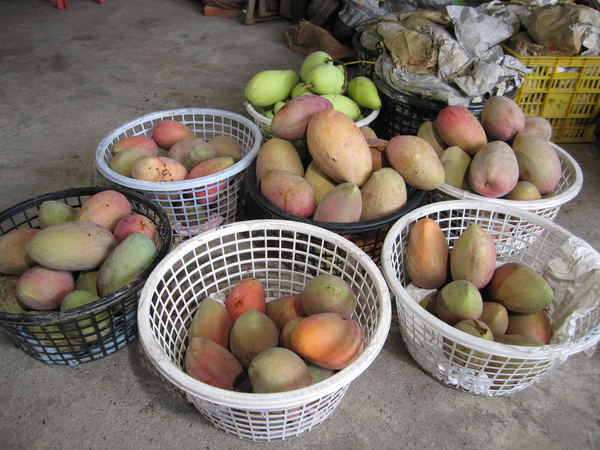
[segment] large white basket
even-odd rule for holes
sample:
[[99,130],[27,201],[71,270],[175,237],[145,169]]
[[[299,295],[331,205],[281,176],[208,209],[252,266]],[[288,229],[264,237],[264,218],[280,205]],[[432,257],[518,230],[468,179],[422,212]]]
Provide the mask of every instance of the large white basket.
[[[186,241],[177,247],[163,259],[147,280],[141,295],[138,314],[138,323],[141,343],[151,362],[170,384],[182,392],[215,427],[241,439],[257,441],[281,440],[297,436],[326,420],[342,399],[351,381],[360,375],[374,360],[385,342],[391,322],[391,300],[383,275],[367,255],[351,242],[330,231],[312,225],[282,220],[253,220],[220,227]],[[288,392],[268,394],[233,392],[209,386],[188,376],[183,370],[189,324],[200,301],[207,296],[227,292],[244,277],[256,277],[264,283],[267,299],[301,293],[307,280],[321,273],[338,274],[351,285],[358,298],[358,304],[352,317],[358,321],[365,334],[365,349],[354,362],[328,379],[308,387]]]
[[[587,243],[550,221],[530,212],[497,204],[468,201],[446,201],[420,207],[400,218],[388,233],[383,245],[381,267],[395,302],[404,343],[415,361],[429,374],[446,385],[475,394],[492,396],[514,393],[532,384],[558,363],[563,362],[571,355],[592,348],[600,339],[600,255]],[[509,262],[523,262],[543,275],[551,285],[555,294],[553,303],[548,310],[553,326],[553,337],[550,344],[538,348],[506,345],[471,336],[445,323],[424,309],[418,302],[429,292],[415,287],[405,269],[406,245],[410,231],[415,223],[426,216],[437,222],[445,234],[451,249],[463,230],[474,222],[491,235],[496,243],[498,264]]]
[[[179,241],[196,235],[222,224],[232,223],[242,218],[246,189],[246,170],[258,152],[261,144],[261,132],[251,120],[231,112],[215,109],[187,108],[155,112],[145,115],[124,124],[104,137],[97,147],[95,162],[97,172],[101,175],[95,184],[111,184],[135,191],[150,198],[166,211],[171,223],[174,240]],[[145,135],[150,137],[154,126],[159,122],[167,119],[176,120],[190,127],[197,137],[208,140],[217,135],[231,136],[241,146],[242,158],[229,168],[209,176],[177,182],[152,182],[138,180],[121,175],[110,168],[109,164],[112,157],[112,148],[117,141],[133,135]],[[217,201],[211,201],[207,186],[219,188],[220,193]]]
[[426,192],[425,197],[425,203],[432,203],[450,200],[472,200],[488,202],[514,208],[520,208],[537,214],[540,216],[553,221],[558,213],[562,205],[575,198],[581,190],[583,183],[583,175],[581,169],[577,163],[565,150],[553,143],[550,143],[555,150],[561,162],[562,174],[557,186],[554,191],[555,195],[544,199],[527,201],[517,200],[510,200],[499,198],[490,198],[455,187],[445,183],[438,188],[434,190]]

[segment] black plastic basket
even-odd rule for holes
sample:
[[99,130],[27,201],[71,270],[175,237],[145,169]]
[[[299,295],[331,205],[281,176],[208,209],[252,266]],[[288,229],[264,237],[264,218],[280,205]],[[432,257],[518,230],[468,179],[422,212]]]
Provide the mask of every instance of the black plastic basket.
[[[375,63],[379,56],[379,52],[375,50],[369,49],[365,47],[361,44],[360,38],[362,33],[356,33],[352,39],[352,44],[356,51],[358,63],[358,69],[359,75],[372,79],[374,74],[374,69],[375,65],[368,62]],[[359,62],[364,60],[366,63]]]
[[[109,355],[123,348],[138,337],[137,322],[137,302],[146,279],[158,263],[170,251],[172,234],[169,218],[163,210],[150,200],[140,195],[117,188],[110,188],[126,195],[132,206],[132,212],[145,215],[155,224],[159,234],[158,253],[152,264],[134,281],[115,292],[88,305],[64,311],[45,312],[24,314],[12,314],[0,312],[0,325],[16,342],[19,347],[32,357],[47,364],[74,365],[99,359]],[[75,208],[80,207],[85,200],[94,194],[108,188],[86,187],[72,189],[43,195],[20,203],[0,213],[0,236],[18,228],[39,228],[38,214],[40,205],[47,200],[61,201]]]
[[261,209],[264,218],[291,220],[321,227],[337,234],[351,241],[367,254],[375,263],[379,265],[381,248],[389,229],[400,217],[418,207],[423,200],[425,192],[407,185],[407,202],[402,208],[393,213],[378,219],[353,223],[337,223],[317,221],[286,212],[269,201],[262,193],[256,180],[256,159],[249,165],[247,178],[248,190],[251,197]]

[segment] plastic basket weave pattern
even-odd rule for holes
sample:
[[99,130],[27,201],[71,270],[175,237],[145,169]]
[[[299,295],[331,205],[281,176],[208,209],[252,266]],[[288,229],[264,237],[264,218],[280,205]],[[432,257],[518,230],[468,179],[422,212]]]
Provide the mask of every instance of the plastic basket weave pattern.
[[357,55],[357,59],[359,62],[358,67],[359,75],[364,76],[370,79],[373,79],[375,63],[379,56],[379,52],[375,50],[370,49],[363,46],[360,39],[362,33],[356,33],[352,39],[352,44],[356,51]]
[[[346,239],[316,226],[282,220],[255,220],[240,222],[209,231],[179,245],[159,264],[149,278],[141,294],[138,323],[141,343],[151,362],[170,384],[183,392],[194,405],[216,428],[244,440],[261,441],[283,440],[294,437],[323,422],[340,403],[350,383],[369,367],[383,346],[391,323],[391,303],[387,286],[381,273],[367,255]],[[244,277],[255,277],[264,283],[266,298],[272,298],[301,293],[307,280],[321,273],[335,273],[350,283],[358,298],[358,304],[353,315],[365,333],[365,349],[354,362],[328,379],[308,387],[288,392],[268,394],[256,394],[227,391],[207,385],[186,375],[183,369],[189,325],[200,301],[208,296],[227,292]]]
[[554,191],[554,196],[537,200],[525,201],[489,198],[461,189],[455,187],[445,183],[437,189],[426,193],[424,203],[432,203],[449,200],[474,200],[482,202],[489,202],[508,206],[514,208],[520,208],[537,214],[540,216],[553,221],[563,205],[577,196],[581,190],[583,183],[583,175],[581,169],[575,160],[563,149],[556,145],[551,143],[552,146],[556,151],[561,163],[561,177]]
[[[155,112],[128,122],[113,131],[101,140],[96,150],[96,168],[101,177],[97,184],[110,184],[135,191],[150,198],[165,210],[170,219],[175,240],[181,241],[223,224],[234,222],[242,218],[246,188],[245,177],[247,167],[258,152],[261,144],[260,130],[252,121],[237,114],[216,109],[204,109],[190,108]],[[175,182],[152,182],[137,180],[121,175],[111,169],[109,165],[112,155],[112,148],[117,141],[133,135],[150,135],[155,124],[166,119],[176,120],[183,123],[192,129],[198,138],[208,140],[217,135],[223,135],[231,137],[237,141],[242,151],[242,158],[232,166],[212,175],[194,179]],[[216,200],[211,199],[212,189],[217,189],[220,193]]]
[[[530,212],[500,205],[471,201],[446,201],[421,207],[399,219],[387,235],[382,251],[382,270],[395,301],[403,340],[412,357],[426,372],[445,385],[474,394],[490,396],[511,394],[525,388],[538,380],[557,364],[564,361],[571,355],[592,348],[600,339],[600,285],[592,280],[600,277],[600,255],[591,246],[555,224]],[[425,217],[435,220],[443,231],[451,248],[460,235],[470,224],[475,223],[488,232],[496,243],[498,264],[509,262],[522,262],[544,275],[551,261],[574,258],[574,272],[581,272],[566,285],[554,287],[555,299],[548,311],[554,327],[570,325],[569,337],[538,348],[512,346],[473,337],[448,325],[428,312],[419,305],[416,292],[424,292],[413,286],[405,268],[406,246],[410,231],[416,222]],[[596,304],[584,311],[572,312],[581,296],[572,287],[571,283],[580,283],[581,292],[594,298]],[[576,268],[584,264],[580,257],[573,257],[572,246],[588,256],[589,271]]]
[[[103,298],[89,305],[61,312],[51,312],[36,314],[16,314],[0,313],[0,325],[16,342],[19,347],[32,357],[47,364],[68,365],[72,366],[102,358],[123,348],[130,342],[137,338],[137,302],[145,279],[160,260],[168,253],[171,243],[171,230],[168,218],[162,209],[146,198],[131,192],[118,190],[127,196],[132,206],[132,211],[147,216],[156,226],[159,233],[158,253],[154,262],[142,273],[138,279],[111,295]],[[104,189],[89,187],[57,192],[40,196],[16,205],[0,213],[0,234],[5,234],[12,230],[22,228],[39,228],[38,213],[40,205],[46,200],[56,200],[77,208],[90,196]]]

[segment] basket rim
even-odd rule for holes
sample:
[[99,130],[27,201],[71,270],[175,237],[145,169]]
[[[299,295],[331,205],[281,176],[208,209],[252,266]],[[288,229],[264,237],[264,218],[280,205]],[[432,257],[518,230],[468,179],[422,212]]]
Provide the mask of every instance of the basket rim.
[[[289,407],[302,405],[339,390],[346,386],[368,368],[378,355],[387,338],[392,318],[390,294],[385,279],[371,258],[352,242],[320,227],[283,220],[258,219],[237,222],[219,227],[194,237],[173,249],[156,267],[143,287],[138,305],[138,327],[140,340],[147,355],[160,373],[169,381],[187,394],[223,406],[242,409],[282,409]],[[189,376],[169,359],[156,342],[148,326],[149,320],[150,300],[157,284],[164,272],[188,252],[209,241],[215,235],[223,236],[229,234],[266,229],[274,229],[306,233],[326,239],[354,255],[363,265],[372,278],[378,294],[381,307],[378,316],[378,322],[371,339],[359,357],[348,366],[327,379],[316,384],[303,388],[281,393],[258,394],[229,391],[208,385]]]
[[[259,113],[250,102],[246,102],[245,105],[247,111],[252,117],[263,125],[270,126],[272,120]],[[356,121],[355,124],[359,127],[367,126],[377,118],[381,110],[372,110],[372,112],[367,116],[359,121]]]
[[513,358],[526,358],[540,360],[548,360],[562,359],[585,350],[600,341],[600,326],[595,328],[582,342],[569,341],[556,344],[548,344],[541,347],[535,347],[515,346],[481,339],[460,331],[430,314],[426,309],[419,305],[400,283],[393,270],[391,257],[393,244],[400,231],[406,227],[409,223],[429,214],[451,209],[476,209],[503,214],[516,215],[536,225],[544,227],[564,236],[565,240],[576,236],[557,224],[532,212],[504,205],[465,200],[451,200],[434,203],[419,207],[401,218],[392,226],[385,238],[381,253],[381,269],[391,291],[411,313],[443,335],[461,344],[482,352]]
[[[258,152],[260,148],[262,137],[260,130],[254,122],[239,114],[219,109],[207,108],[183,108],[152,112],[131,120],[114,129],[101,140],[96,148],[95,157],[95,164],[101,174],[111,181],[130,188],[146,191],[168,192],[181,190],[192,189],[232,177],[246,169]],[[103,153],[110,143],[122,132],[132,128],[136,125],[153,120],[187,114],[206,114],[219,115],[239,122],[247,127],[254,136],[254,145],[245,156],[226,169],[211,175],[182,181],[156,182],[137,180],[122,175],[112,170],[104,160]]]
[[402,208],[392,213],[377,219],[366,221],[343,223],[317,221],[310,218],[294,215],[283,210],[268,200],[262,193],[256,180],[256,159],[251,164],[249,168],[247,180],[248,191],[250,195],[259,206],[265,209],[271,214],[291,220],[319,226],[338,233],[358,233],[367,231],[387,225],[395,221],[398,217],[415,208],[421,203],[425,195],[425,191],[413,188],[413,193]]
[[63,311],[50,311],[33,314],[17,314],[0,312],[0,324],[4,322],[19,323],[24,325],[31,324],[35,325],[48,324],[74,319],[86,314],[95,312],[116,302],[131,292],[140,288],[162,258],[168,254],[172,241],[172,229],[167,213],[154,202],[146,197],[131,191],[125,190],[118,187],[80,187],[44,194],[21,202],[5,210],[0,213],[0,222],[12,216],[22,208],[39,205],[46,200],[63,199],[71,196],[88,195],[107,190],[114,190],[121,193],[131,199],[147,206],[160,218],[166,233],[166,237],[162,246],[157,249],[157,254],[153,262],[134,280],[108,296],[102,297],[92,303]]
[[576,197],[582,189],[583,183],[583,173],[580,167],[574,158],[565,150],[556,144],[549,142],[558,155],[561,161],[565,163],[569,171],[575,175],[574,183],[565,191],[553,197],[544,198],[539,200],[515,200],[487,197],[461,189],[445,183],[436,189],[457,199],[474,200],[500,204],[504,204],[511,207],[520,208],[531,211],[547,208],[561,206]]

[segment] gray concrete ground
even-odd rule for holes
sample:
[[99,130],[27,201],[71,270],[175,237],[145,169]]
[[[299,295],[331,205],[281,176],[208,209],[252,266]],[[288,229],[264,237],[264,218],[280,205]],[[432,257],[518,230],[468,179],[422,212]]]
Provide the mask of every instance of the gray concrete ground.
[[[288,49],[281,35],[292,25],[286,18],[243,26],[239,20],[203,16],[199,1],[179,0],[108,0],[102,6],[93,0],[69,0],[69,9],[61,11],[45,0],[2,0],[0,6],[3,24],[0,28],[0,84],[2,148],[0,152],[0,210],[37,195],[78,186],[89,186],[92,181],[95,147],[104,135],[124,122],[153,111],[185,107],[214,107],[244,114],[243,88],[252,75],[263,69],[299,68],[303,56]],[[453,390],[430,377],[408,356],[395,321],[383,350],[368,370],[351,384],[345,397],[327,421],[294,439],[265,445],[280,448],[393,448],[600,449],[600,389],[598,383],[600,354],[576,354],[533,385],[515,395],[488,398]],[[162,379],[150,369],[139,340],[101,360],[73,367],[49,366],[35,360],[16,347],[4,331],[0,335],[0,448],[7,449],[111,448],[116,449],[202,448],[211,449],[248,448],[258,445],[231,437],[213,427],[202,415],[167,389]],[[598,144],[563,145],[578,162],[585,173],[581,195],[563,207],[556,222],[600,250],[598,195],[600,191],[600,154]]]

